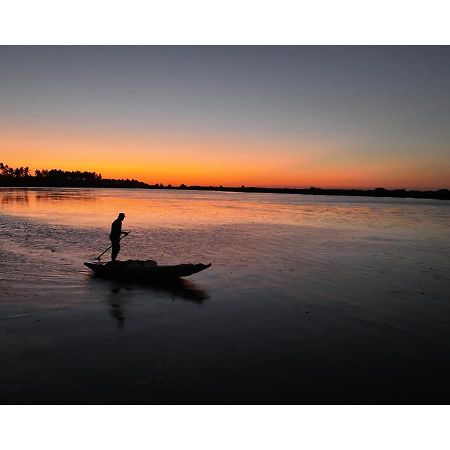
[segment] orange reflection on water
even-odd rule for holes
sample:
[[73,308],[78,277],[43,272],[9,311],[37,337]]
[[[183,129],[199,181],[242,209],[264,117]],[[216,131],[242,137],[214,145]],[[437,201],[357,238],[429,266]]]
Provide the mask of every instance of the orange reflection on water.
[[266,222],[271,223],[298,223],[298,218],[291,205],[275,204],[267,200],[271,195],[263,197],[258,194],[241,194],[221,192],[204,192],[168,190],[111,189],[43,188],[8,188],[0,190],[1,212],[11,215],[31,218],[57,224],[63,224],[80,227],[96,227],[107,228],[120,211],[127,213],[123,228],[144,228],[161,227],[180,228],[219,224]]
[[449,206],[439,201],[412,199],[395,199],[274,194],[262,194],[168,190],[48,188],[0,188],[0,214],[23,217],[54,224],[68,225],[74,227],[103,229],[107,234],[110,225],[120,211],[126,212],[124,230],[150,229],[154,228],[191,229],[224,225],[253,224],[307,226],[316,226],[328,228],[343,227],[355,229],[394,230],[404,234],[408,230],[420,229],[430,231],[448,229]]

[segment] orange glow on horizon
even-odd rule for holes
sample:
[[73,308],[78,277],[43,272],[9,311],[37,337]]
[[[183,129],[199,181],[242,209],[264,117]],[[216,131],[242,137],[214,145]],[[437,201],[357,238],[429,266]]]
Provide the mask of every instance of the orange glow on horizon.
[[101,173],[104,178],[134,178],[151,184],[158,183],[177,185],[204,185],[286,187],[363,188],[383,187],[387,188],[430,189],[449,188],[449,167],[430,162],[425,158],[397,157],[387,162],[377,160],[376,155],[372,157],[341,157],[346,149],[325,140],[321,142],[263,139],[254,137],[202,136],[171,134],[126,135],[117,133],[83,133],[64,130],[54,131],[9,129],[1,131],[0,146],[0,161],[13,166],[29,166],[31,170],[58,168],[65,170],[86,170]]

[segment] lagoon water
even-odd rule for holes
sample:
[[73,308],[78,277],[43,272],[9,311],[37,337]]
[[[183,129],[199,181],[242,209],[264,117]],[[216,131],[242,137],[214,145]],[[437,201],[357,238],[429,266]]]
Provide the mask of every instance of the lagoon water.
[[[0,403],[450,403],[450,202],[430,200],[234,193],[167,190],[74,189],[47,188],[35,189],[0,189]],[[152,286],[121,283],[94,278],[82,264],[96,257],[109,245],[109,226],[121,210],[127,214],[122,228],[133,232],[123,240],[119,259],[153,259],[162,264],[190,262],[212,263],[212,267],[174,286]]]

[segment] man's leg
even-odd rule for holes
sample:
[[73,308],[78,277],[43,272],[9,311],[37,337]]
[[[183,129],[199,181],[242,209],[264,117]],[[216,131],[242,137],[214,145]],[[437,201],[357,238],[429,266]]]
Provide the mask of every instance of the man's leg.
[[112,246],[111,261],[113,261],[113,263],[116,259],[120,250],[120,246],[119,241],[114,241],[113,243],[112,241]]

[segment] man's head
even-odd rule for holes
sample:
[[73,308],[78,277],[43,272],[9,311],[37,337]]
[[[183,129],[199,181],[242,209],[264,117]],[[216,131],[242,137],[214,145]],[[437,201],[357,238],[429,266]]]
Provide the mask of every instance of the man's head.
[[125,213],[121,212],[120,214],[119,212],[118,218],[122,221],[123,221],[125,217]]

